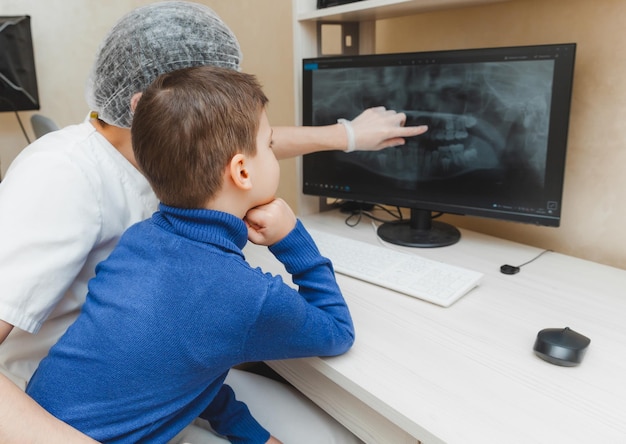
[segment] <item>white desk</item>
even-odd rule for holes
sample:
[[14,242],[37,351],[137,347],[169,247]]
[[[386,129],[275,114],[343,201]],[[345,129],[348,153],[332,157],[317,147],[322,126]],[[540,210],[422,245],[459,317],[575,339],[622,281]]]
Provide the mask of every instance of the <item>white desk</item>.
[[[522,268],[520,274],[509,276],[501,274],[498,267],[503,264],[519,265],[536,256],[542,250],[463,230],[461,241],[453,246],[433,249],[408,250],[427,257],[481,271],[486,275],[482,284],[450,307],[443,308],[340,275],[337,278],[353,315],[356,331],[356,344],[346,355],[332,358],[314,358],[267,363],[300,390],[368,443],[383,444],[416,443],[563,443],[626,443],[626,271],[550,252]],[[532,348],[539,329],[567,326],[587,336],[592,341],[579,367],[561,367],[545,362],[534,355]],[[344,215],[333,212],[303,218],[305,225],[376,243],[372,227],[366,219],[355,229],[343,224]],[[264,248],[250,245],[244,250],[250,263],[276,273],[285,271]]]

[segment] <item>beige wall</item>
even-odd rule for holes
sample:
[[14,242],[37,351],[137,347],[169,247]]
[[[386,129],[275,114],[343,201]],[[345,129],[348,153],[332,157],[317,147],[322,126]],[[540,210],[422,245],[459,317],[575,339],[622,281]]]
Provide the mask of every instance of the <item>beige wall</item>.
[[377,52],[394,51],[411,51],[473,47],[575,42],[577,49],[561,228],[549,228],[470,217],[446,217],[460,226],[533,245],[616,266],[626,269],[626,27],[626,2],[618,0],[517,0],[509,3],[439,12],[381,22],[377,28]]
[[[102,2],[89,0],[0,0],[0,15],[30,15],[34,43],[41,108],[40,112],[53,118],[59,125],[63,126],[82,121],[88,112],[84,98],[84,86],[98,44],[115,21],[132,8],[154,2],[147,0],[109,0]],[[287,125],[293,123],[293,80],[291,34],[291,0],[206,0],[198,2],[211,6],[234,31],[239,38],[244,54],[243,69],[258,76],[270,100],[269,114],[272,125]],[[1,173],[5,173],[10,163],[27,143],[14,113],[0,113],[0,151]],[[295,175],[295,160],[282,161],[281,196],[292,202],[296,202]],[[19,112],[20,116],[30,138],[33,138],[29,120],[32,112]]]
[[[268,113],[271,124],[275,126],[294,125],[293,71],[292,22],[291,0],[207,0],[203,2],[212,7],[232,29],[239,39],[244,54],[242,68],[246,71],[254,74],[259,78],[270,101]],[[296,186],[296,165],[294,159],[281,161],[281,183],[278,194],[296,208],[298,186]]]
[[[378,26],[378,52],[569,42],[578,43],[562,227],[554,229],[468,217],[449,217],[458,225],[626,269],[626,236],[622,228],[626,219],[626,137],[624,129],[626,118],[626,45],[626,2],[619,0],[515,0],[509,3],[438,12],[381,22]],[[106,2],[83,0],[1,0],[0,15],[29,13],[32,18],[42,111],[64,125],[82,120],[87,111],[83,96],[83,87],[95,49],[105,32],[118,17],[129,10],[150,1],[110,0]],[[258,75],[270,99],[270,119],[275,126],[293,122],[293,86],[291,36],[291,2],[287,0],[204,0],[216,10],[238,35],[244,52],[243,69]],[[2,172],[26,144],[14,115],[0,112],[0,156]],[[281,194],[294,204],[297,188],[294,161],[283,162]],[[28,119],[31,113],[20,113],[29,131]]]

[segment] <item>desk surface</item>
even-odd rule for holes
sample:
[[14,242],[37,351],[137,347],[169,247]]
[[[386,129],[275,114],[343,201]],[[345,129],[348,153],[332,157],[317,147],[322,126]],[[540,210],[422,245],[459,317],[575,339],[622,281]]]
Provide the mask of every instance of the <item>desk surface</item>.
[[[356,331],[356,343],[347,354],[332,358],[312,358],[269,363],[274,369],[367,442],[380,444],[408,442],[441,443],[620,443],[626,442],[626,271],[550,252],[522,268],[521,272],[512,276],[500,274],[499,267],[504,263],[519,265],[535,257],[542,250],[476,233],[463,230],[460,242],[452,246],[433,249],[402,249],[419,255],[483,272],[486,276],[480,285],[447,309],[340,275],[336,276],[352,313]],[[576,367],[559,367],[539,359],[531,351],[538,332],[544,328],[561,328],[567,326],[585,335],[592,340],[581,365]],[[304,225],[376,243],[375,231],[367,219],[353,229],[344,224],[344,215],[332,212],[303,217]],[[271,272],[286,274],[265,248],[249,245],[244,249],[249,262]]]

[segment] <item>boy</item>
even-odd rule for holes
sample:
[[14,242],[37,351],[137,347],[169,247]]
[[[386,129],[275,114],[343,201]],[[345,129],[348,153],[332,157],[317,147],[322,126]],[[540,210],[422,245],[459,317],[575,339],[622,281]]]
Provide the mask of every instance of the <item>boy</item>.
[[[158,1],[136,8],[118,20],[104,37],[96,54],[87,86],[87,102],[93,112],[83,123],[69,126],[39,139],[23,150],[12,163],[0,186],[0,394],[0,442],[37,442],[62,444],[93,442],[39,408],[23,391],[40,361],[79,314],[87,293],[87,283],[95,274],[95,266],[109,255],[124,231],[136,222],[146,219],[156,210],[158,201],[145,177],[137,170],[131,144],[131,97],[142,92],[160,74],[191,66],[210,65],[240,70],[241,49],[235,35],[212,9],[200,3],[180,1]],[[270,401],[277,408],[265,411],[267,423],[287,440],[301,444],[354,444],[359,441],[338,423],[307,399],[287,386],[242,370],[229,372],[229,382],[253,408]],[[366,110],[352,121],[357,150],[377,150],[404,143],[404,139],[425,132],[422,127],[404,127],[406,115],[379,107]],[[274,152],[279,159],[320,150],[346,149],[348,142],[346,127],[338,123],[319,127],[274,127]],[[186,435],[177,437],[175,444],[182,442],[206,443],[213,435],[206,437],[202,428],[191,425]]]
[[[330,262],[321,256],[312,240],[286,203],[275,197],[280,169],[271,148],[272,131],[265,110],[267,99],[252,75],[208,66],[178,70],[159,77],[138,100],[131,130],[134,156],[162,204],[151,219],[134,225],[125,233],[110,257],[99,265],[80,316],[40,364],[26,391],[51,413],[101,442],[166,442],[198,416],[208,420],[216,432],[237,443],[280,442],[253,419],[246,407],[223,382],[231,367],[244,362],[346,353],[355,339],[350,314],[337,285]],[[268,247],[292,275],[299,291],[247,264],[241,250],[248,240]]]

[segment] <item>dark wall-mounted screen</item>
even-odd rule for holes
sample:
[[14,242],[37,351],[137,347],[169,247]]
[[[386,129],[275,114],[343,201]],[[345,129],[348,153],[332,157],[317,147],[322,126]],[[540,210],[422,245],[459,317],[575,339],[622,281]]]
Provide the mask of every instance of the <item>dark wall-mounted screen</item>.
[[0,16],[0,111],[13,111],[36,110],[40,108],[39,101],[32,40],[30,22],[30,16]]

